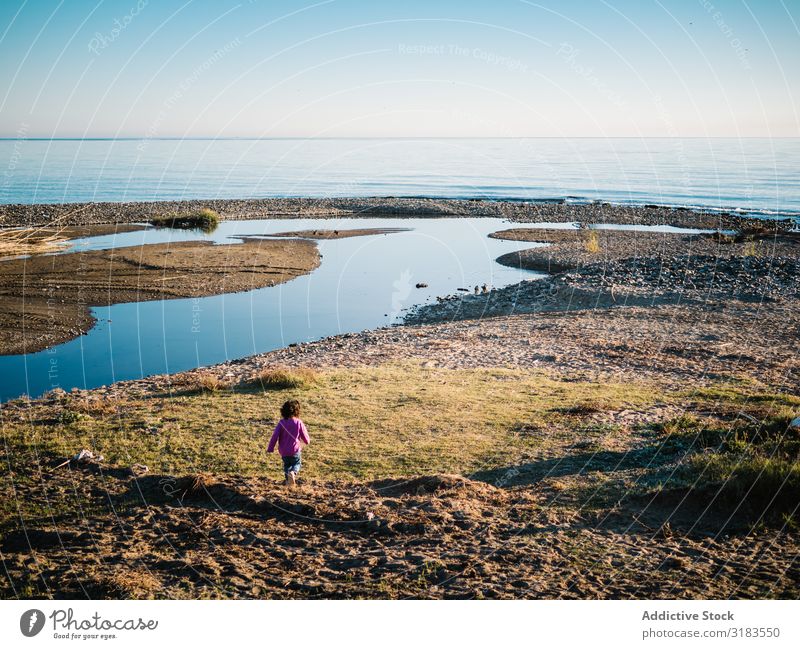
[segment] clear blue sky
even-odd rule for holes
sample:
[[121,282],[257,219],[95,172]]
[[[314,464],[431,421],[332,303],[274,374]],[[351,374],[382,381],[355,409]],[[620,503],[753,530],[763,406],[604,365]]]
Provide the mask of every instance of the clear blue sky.
[[0,14],[0,135],[7,137],[138,137],[315,136],[800,136],[800,3],[796,0],[590,0],[376,1],[170,0],[2,0]]

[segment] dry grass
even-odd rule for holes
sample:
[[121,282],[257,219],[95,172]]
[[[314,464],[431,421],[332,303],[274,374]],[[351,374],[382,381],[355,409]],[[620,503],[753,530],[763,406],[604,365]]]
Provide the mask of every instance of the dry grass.
[[[426,368],[411,362],[371,367],[313,371],[303,368],[270,368],[261,378],[271,389],[222,389],[226,385],[208,372],[185,375],[192,390],[109,401],[70,397],[59,403],[19,405],[5,412],[4,431],[11,466],[37,464],[44,458],[64,459],[84,447],[104,455],[109,465],[145,464],[153,473],[196,474],[280,475],[280,463],[266,453],[266,445],[285,399],[298,399],[312,438],[302,473],[307,478],[366,479],[444,473],[468,475],[536,463],[542,459],[586,454],[585,448],[624,449],[637,441],[605,423],[619,410],[644,410],[657,404],[687,404],[687,395],[665,392],[652,384],[561,380],[540,372],[508,369],[463,369]],[[712,408],[725,420],[743,408],[770,407],[772,424],[758,428],[769,432],[768,443],[742,432],[730,436],[730,425],[710,424],[712,417],[688,417],[667,420],[657,429],[658,447],[670,452],[705,452],[725,440],[732,452],[740,452],[735,444],[757,442],[762,449],[771,449],[786,429],[777,426],[800,407],[799,398],[784,396],[773,404],[751,388],[726,386],[722,389],[691,393],[698,412]],[[788,438],[779,446],[786,461],[792,442]]]
[[68,396],[65,400],[65,407],[71,411],[95,417],[102,417],[115,415],[117,411],[117,401],[108,397],[94,396]]
[[584,245],[585,251],[590,254],[596,254],[600,252],[601,248],[599,241],[599,234],[595,231],[590,231],[587,236]]
[[200,390],[204,392],[209,392],[211,393],[216,392],[227,387],[225,383],[215,375],[207,373],[202,373],[197,379],[197,385]]
[[746,257],[755,257],[762,256],[763,246],[761,241],[747,241],[744,245],[742,249],[742,255]]
[[302,388],[306,388],[313,385],[318,382],[319,374],[310,368],[301,368],[276,367],[267,369],[261,372],[253,383],[265,390],[281,390]]
[[[55,422],[47,407],[36,405],[18,425],[10,422],[5,430],[11,453],[23,459],[30,453],[64,458],[85,447],[103,454],[110,465],[146,464],[152,472],[179,474],[206,472],[219,474],[278,475],[280,463],[266,454],[266,443],[279,417],[280,405],[289,398],[299,399],[312,439],[304,464],[303,476],[319,478],[378,478],[436,473],[467,473],[504,468],[529,456],[536,449],[549,448],[578,423],[576,415],[557,412],[555,408],[597,403],[608,409],[641,406],[660,398],[656,390],[645,385],[560,381],[536,372],[500,369],[445,370],[406,362],[378,367],[320,371],[273,369],[264,377],[270,385],[292,385],[279,389],[187,391],[119,402],[116,415],[77,417]],[[202,376],[190,375],[186,378],[196,387]],[[536,432],[520,436],[519,429]]]
[[66,240],[57,233],[45,232],[34,229],[14,229],[10,230],[0,230],[0,259],[21,256],[54,252],[58,251]]
[[189,374],[174,383],[175,385],[190,391],[201,393],[215,393],[230,388],[230,384],[209,371],[202,371]]
[[173,214],[155,218],[151,220],[151,224],[157,227],[167,227],[181,229],[189,229],[198,230],[208,233],[213,232],[218,226],[220,219],[219,214],[213,210],[206,208],[202,208],[186,214]]
[[203,495],[208,488],[215,483],[214,477],[208,473],[203,472],[184,477],[176,485],[176,492],[181,498],[188,497],[195,497]]

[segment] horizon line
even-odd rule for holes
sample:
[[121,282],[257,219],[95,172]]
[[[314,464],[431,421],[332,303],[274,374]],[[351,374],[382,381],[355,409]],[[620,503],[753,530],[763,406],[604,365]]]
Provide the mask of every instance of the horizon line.
[[11,136],[2,135],[0,141],[185,141],[228,141],[232,140],[249,141],[294,140],[440,140],[451,139],[496,140],[549,139],[662,139],[666,140],[687,139],[800,139],[800,135],[695,135],[691,136],[677,135],[672,136],[640,135],[608,135],[602,136],[576,135],[556,136],[534,135],[512,136],[353,136],[202,136],[183,137],[179,136],[150,137],[146,136],[60,136],[56,137],[38,136]]

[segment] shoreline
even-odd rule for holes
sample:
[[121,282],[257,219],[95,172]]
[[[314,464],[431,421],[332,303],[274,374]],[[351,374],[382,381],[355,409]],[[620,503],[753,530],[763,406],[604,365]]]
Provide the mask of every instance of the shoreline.
[[115,249],[66,252],[59,255],[57,265],[51,255],[35,255],[25,258],[0,261],[0,350],[0,355],[14,355],[38,352],[72,340],[86,333],[97,323],[90,307],[229,294],[282,284],[316,269],[322,261],[316,243],[307,239],[286,239],[264,240],[243,237],[240,243],[218,247],[207,241],[190,241],[148,244],[131,249]]
[[[539,246],[503,254],[495,260],[501,265],[545,272],[547,276],[476,295],[441,295],[434,304],[417,304],[393,330],[402,327],[488,318],[616,308],[681,305],[701,311],[710,300],[719,304],[727,300],[790,306],[799,300],[798,282],[792,278],[800,263],[799,234],[788,232],[783,221],[760,222],[755,226],[742,217],[735,217],[740,228],[723,233],[639,232],[610,229],[563,229],[535,228],[536,222],[571,222],[580,215],[584,219],[614,218],[620,224],[731,228],[733,223],[697,223],[710,215],[678,210],[642,208],[631,218],[630,211],[601,205],[583,206],[556,204],[525,205],[491,204],[473,201],[467,204],[473,218],[496,217],[485,210],[513,209],[518,226],[492,232],[489,237]],[[305,199],[291,202],[295,209],[318,207],[312,218],[327,219],[392,213],[400,220],[423,208],[430,217],[452,217],[464,203],[389,199],[346,199],[335,204],[351,210],[348,216],[322,215],[321,208],[333,209],[333,203]],[[94,324],[85,306],[64,320],[64,331],[46,330],[35,343],[25,342],[25,351],[38,351],[79,336]],[[401,228],[326,229],[279,232],[276,240],[337,238],[394,231]],[[21,311],[9,303],[3,316],[5,339],[13,332],[13,315]],[[97,304],[140,301],[143,294],[139,286],[135,296],[105,298]],[[5,340],[4,355],[22,352],[22,342]],[[26,324],[30,333],[45,323],[44,312]],[[0,290],[11,299],[19,299],[6,280]],[[111,226],[85,223],[82,228],[108,231]],[[788,308],[784,323],[789,326],[799,318]],[[249,212],[231,212],[224,217],[236,219],[252,216]],[[82,260],[93,255],[104,258],[108,252],[76,253]],[[232,362],[243,363],[275,352],[265,352]],[[23,262],[4,261],[9,268],[15,264],[27,267],[38,260]],[[275,218],[307,217],[311,215],[293,213]],[[271,246],[259,237],[252,240],[255,245]],[[60,310],[69,308],[68,300],[60,299]],[[249,201],[235,201],[236,207],[249,206]],[[64,231],[78,230],[78,226],[63,225]],[[343,336],[359,336],[366,332],[347,332]],[[266,202],[270,210],[280,206],[273,201]],[[85,210],[72,217],[87,219]],[[91,204],[93,209],[102,211],[103,204]],[[137,204],[119,204],[133,210]],[[118,224],[120,230],[132,226]],[[182,205],[195,206],[193,200]]]
[[500,218],[522,223],[551,222],[583,222],[686,226],[722,229],[735,229],[771,225],[780,230],[790,230],[798,221],[788,216],[772,218],[760,217],[732,211],[701,210],[682,207],[663,207],[652,204],[636,205],[611,204],[606,202],[570,203],[565,200],[530,202],[481,199],[457,199],[371,197],[367,198],[277,198],[255,199],[196,199],[177,201],[73,203],[51,204],[0,204],[0,227],[26,227],[142,223],[159,216],[188,213],[199,208],[213,209],[225,220],[312,218],[317,219],[358,218],[435,218],[439,217]]

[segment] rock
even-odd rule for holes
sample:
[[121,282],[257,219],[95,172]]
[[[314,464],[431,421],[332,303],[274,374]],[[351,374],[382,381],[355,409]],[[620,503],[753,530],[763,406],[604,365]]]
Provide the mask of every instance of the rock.
[[423,282],[420,282],[415,285],[417,289],[426,288],[428,287],[428,284]]

